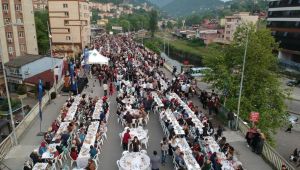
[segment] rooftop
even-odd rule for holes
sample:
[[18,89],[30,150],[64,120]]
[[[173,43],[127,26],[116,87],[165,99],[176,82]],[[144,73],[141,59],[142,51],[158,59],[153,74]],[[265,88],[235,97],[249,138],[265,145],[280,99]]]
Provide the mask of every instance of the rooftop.
[[46,56],[36,55],[30,55],[28,54],[26,55],[15,58],[10,61],[6,63],[5,64],[6,67],[11,67],[18,68],[22,66],[30,63],[40,59]]

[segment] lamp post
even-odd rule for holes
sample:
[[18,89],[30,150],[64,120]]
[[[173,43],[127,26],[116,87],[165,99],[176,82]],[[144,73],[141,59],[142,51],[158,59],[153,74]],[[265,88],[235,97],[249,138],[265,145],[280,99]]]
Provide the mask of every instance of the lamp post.
[[241,96],[242,92],[243,84],[244,74],[245,68],[246,58],[248,46],[249,36],[249,29],[247,29],[247,33],[246,42],[244,54],[243,59],[242,72],[240,84],[239,94],[238,101],[237,116],[236,120],[235,129],[238,130],[238,122],[240,111]]
[[50,55],[52,63],[53,71],[52,69],[53,73],[53,78],[54,78],[53,82],[53,86],[55,90],[55,93],[57,93],[57,85],[55,72],[54,69],[55,71],[55,66],[56,64],[54,62],[54,58],[52,48],[52,36],[51,34],[49,22],[47,22],[48,31],[49,41]]
[[[15,125],[13,117],[11,103],[9,91],[8,86],[7,80],[6,73],[4,65],[4,62],[2,50],[1,38],[0,41],[0,50],[1,60],[3,61],[1,61],[3,72],[4,79],[6,91],[6,94],[8,102],[9,112],[11,121],[12,131],[12,140],[13,146],[16,146],[18,144],[17,137],[15,131]],[[21,20],[16,20],[20,22],[7,24],[6,25],[0,26],[0,28],[3,28],[7,26],[15,26],[22,25],[20,21]]]

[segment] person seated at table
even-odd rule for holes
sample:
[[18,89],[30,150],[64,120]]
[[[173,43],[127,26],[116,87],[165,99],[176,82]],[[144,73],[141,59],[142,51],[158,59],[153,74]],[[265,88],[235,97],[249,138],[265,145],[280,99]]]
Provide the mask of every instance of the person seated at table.
[[221,152],[226,153],[228,152],[230,144],[229,146],[229,143],[225,143],[225,145],[223,145],[222,149],[221,147]]
[[124,133],[122,141],[123,146],[123,150],[128,150],[128,146],[129,140],[131,137],[129,128],[126,132],[127,133]]
[[49,131],[45,133],[44,136],[44,140],[48,143],[50,143],[52,141],[53,135],[51,133],[52,130],[51,127],[47,130]]
[[184,157],[184,153],[182,152],[180,152],[179,156],[177,156],[176,155],[175,160],[179,167],[179,169],[184,169],[185,167]]
[[76,148],[77,147],[72,147],[71,149],[70,156],[73,160],[77,160],[78,156],[78,152]]
[[100,121],[102,121],[106,119],[106,115],[104,111],[101,111],[100,114],[100,119],[99,117]]
[[39,155],[43,155],[43,152],[44,154],[47,150],[47,145],[46,141],[42,141],[39,148]]
[[80,129],[79,138],[81,142],[83,142],[85,138],[86,134],[86,132],[82,129]]
[[33,164],[36,164],[37,162],[41,162],[41,156],[38,155],[38,150],[37,149],[33,150],[34,151],[30,154],[30,158],[32,159]]
[[62,145],[67,147],[68,145],[68,141],[70,137],[70,133],[69,135],[68,131],[64,131],[61,136],[61,141]]
[[125,114],[123,118],[125,119],[128,126],[131,127],[131,125],[133,121],[134,117],[128,112],[127,111],[126,116]]
[[92,145],[90,145],[90,151],[89,152],[90,156],[92,159],[96,156],[98,152],[96,148],[97,147],[95,147]]
[[57,154],[61,154],[63,151],[63,146],[59,145],[58,145],[55,147],[57,152],[59,153]]
[[226,143],[226,137],[222,137],[220,141],[218,143],[220,147],[220,148],[224,148],[223,147]]
[[141,145],[141,144],[137,137],[135,136],[131,143],[133,150],[133,152],[139,152]]
[[28,160],[26,161],[25,161],[24,165],[23,170],[32,170],[33,167],[32,166]]
[[87,170],[96,170],[96,165],[94,161],[95,160],[89,159],[88,162],[88,164],[86,168],[84,169]]
[[53,121],[51,125],[52,131],[56,133],[59,128],[59,124],[57,120],[54,120],[54,123]]
[[234,148],[231,146],[229,146],[228,149],[228,151],[226,155],[227,159],[228,160],[232,160],[234,155]]

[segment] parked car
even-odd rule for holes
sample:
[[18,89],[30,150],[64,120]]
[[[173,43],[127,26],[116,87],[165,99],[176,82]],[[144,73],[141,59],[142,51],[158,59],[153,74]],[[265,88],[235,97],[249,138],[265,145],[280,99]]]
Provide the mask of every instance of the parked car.
[[287,82],[287,86],[296,86],[300,85],[300,80],[290,80]]
[[292,115],[292,114],[288,116],[288,119],[290,123],[294,124],[298,123],[298,117],[296,115]]

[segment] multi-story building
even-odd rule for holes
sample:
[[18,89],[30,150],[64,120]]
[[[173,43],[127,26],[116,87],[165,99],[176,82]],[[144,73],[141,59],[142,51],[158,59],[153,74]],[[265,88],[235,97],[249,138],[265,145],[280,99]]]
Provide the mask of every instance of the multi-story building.
[[236,31],[237,27],[244,23],[251,23],[256,24],[256,23],[258,20],[258,16],[253,16],[248,13],[250,12],[242,12],[235,14],[232,16],[225,16],[225,22],[224,39],[224,43],[229,43],[233,40],[234,36],[234,32]]
[[36,11],[42,10],[46,10],[48,2],[48,0],[32,0],[33,2],[33,9]]
[[76,54],[80,53],[85,46],[90,44],[90,37],[91,33],[90,26],[90,15],[89,4],[88,0],[48,0],[49,15],[52,46],[53,55],[57,57],[75,56]]
[[[36,31],[34,17],[32,0],[0,0],[0,43],[1,41],[0,49],[1,61],[5,63],[11,59],[15,58],[19,56],[23,56],[26,54],[38,54]],[[0,92],[4,89],[4,85],[3,74],[2,68],[0,68],[1,71],[0,76]],[[18,22],[18,25],[13,24]]]
[[281,49],[278,56],[279,56],[281,63],[290,68],[294,70],[300,71],[300,0],[269,0],[269,5],[267,23],[267,27],[272,30],[272,34],[275,38],[280,44]]

